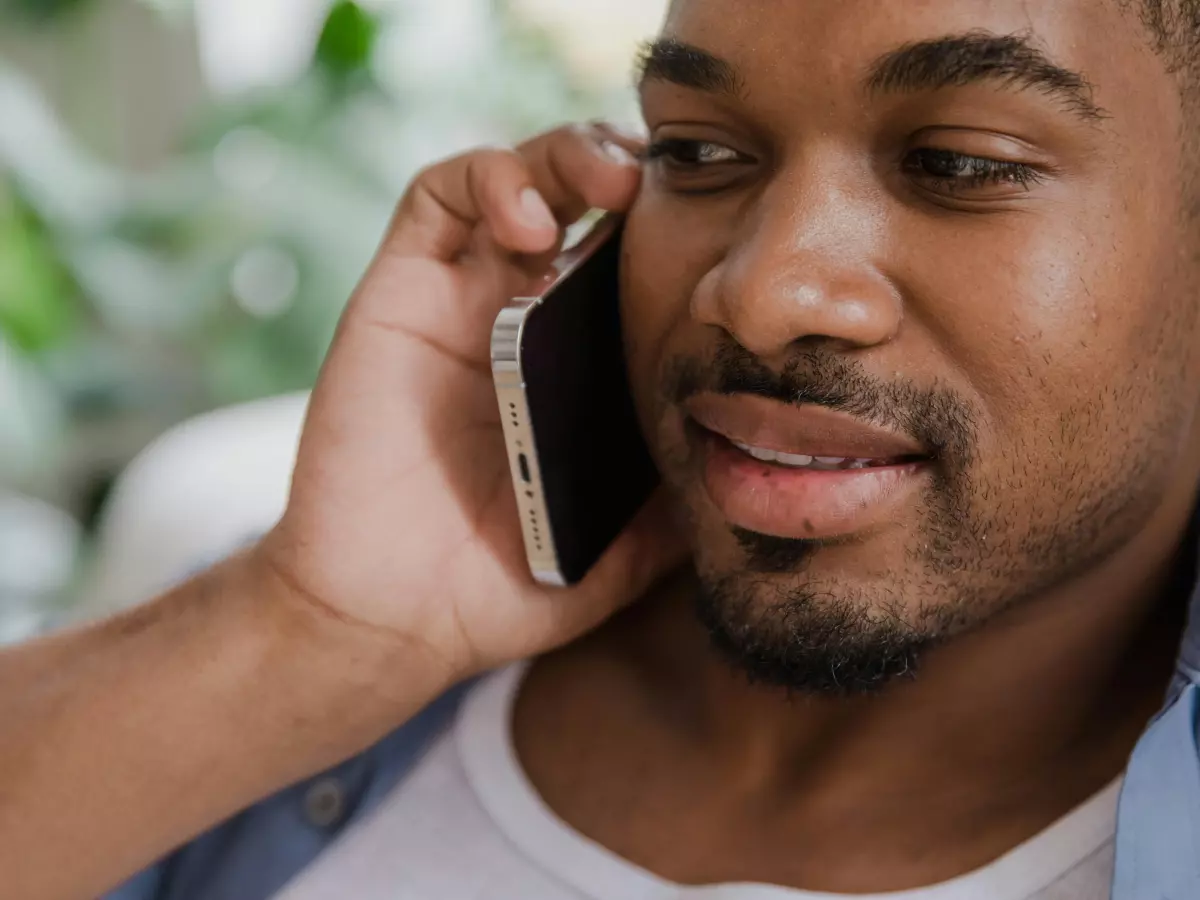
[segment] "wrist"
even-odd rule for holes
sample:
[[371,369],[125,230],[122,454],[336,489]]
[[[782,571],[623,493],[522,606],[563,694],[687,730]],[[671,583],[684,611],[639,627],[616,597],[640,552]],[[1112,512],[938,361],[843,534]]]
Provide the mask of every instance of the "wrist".
[[[249,642],[265,704],[277,704],[284,720],[312,730],[308,746],[316,758],[304,768],[318,769],[360,752],[405,722],[459,680],[451,669],[419,640],[362,623],[338,612],[289,578],[286,570],[274,564],[269,554],[257,548],[226,563],[222,574],[242,602],[229,605],[235,614],[230,624]],[[292,731],[290,745],[303,744],[303,736]]]

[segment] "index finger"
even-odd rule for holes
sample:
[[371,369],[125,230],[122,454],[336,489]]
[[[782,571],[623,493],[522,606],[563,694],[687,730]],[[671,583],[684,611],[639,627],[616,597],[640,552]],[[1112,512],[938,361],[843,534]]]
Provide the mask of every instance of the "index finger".
[[397,210],[387,242],[388,249],[396,254],[452,261],[467,249],[475,229],[485,225],[491,238],[506,251],[529,255],[543,253],[557,244],[561,227],[570,224],[591,207],[621,212],[631,204],[641,177],[635,155],[595,125],[561,128],[527,142],[514,151],[492,149],[475,151],[431,167],[415,180]]

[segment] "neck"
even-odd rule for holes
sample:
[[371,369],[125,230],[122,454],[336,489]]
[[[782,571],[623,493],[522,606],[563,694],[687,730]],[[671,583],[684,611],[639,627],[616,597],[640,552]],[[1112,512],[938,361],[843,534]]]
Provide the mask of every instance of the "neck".
[[798,759],[825,785],[839,771],[859,779],[867,771],[892,784],[909,784],[924,797],[941,785],[958,790],[962,783],[1012,785],[1069,774],[1091,782],[1117,776],[1136,739],[1160,704],[1172,672],[1193,568],[1178,542],[1147,533],[1099,569],[1010,611],[980,629],[927,653],[917,674],[867,696],[796,696],[777,688],[754,685],[714,654],[691,609],[693,585],[690,576],[681,576],[601,638],[642,673],[645,688],[657,694],[662,705],[679,711],[680,722],[725,759],[732,772],[758,770],[763,779],[795,772]]
[[[1051,823],[1119,776],[1140,733],[1161,704],[1173,667],[1191,579],[1190,554],[1182,554],[1188,510],[1161,517],[1102,566],[1047,595],[1033,599],[925,656],[918,676],[862,697],[796,696],[775,688],[753,685],[714,654],[692,611],[693,581],[683,574],[589,639],[537,664],[517,705],[517,749],[546,800],[577,828],[669,877],[761,877],[761,870],[720,869],[713,855],[692,862],[645,857],[627,825],[604,821],[612,796],[587,801],[588,790],[604,794],[636,770],[641,792],[671,781],[675,796],[695,800],[681,779],[695,778],[690,791],[720,798],[720,817],[730,821],[731,809],[760,809],[765,797],[777,812],[764,840],[792,840],[851,810],[863,818],[854,837],[861,847],[877,840],[885,856],[899,831],[951,849],[943,859],[916,870],[878,866],[879,884],[846,883],[835,872],[813,876],[830,888],[881,889],[932,883],[988,861]],[[782,871],[772,880],[812,887],[811,874]],[[663,771],[661,761],[682,759],[693,776]],[[563,763],[573,742],[590,745],[572,763]],[[964,820],[979,833],[974,843],[961,838]]]
[[1008,613],[979,630],[925,655],[915,676],[865,696],[812,696],[751,683],[712,651],[691,610],[690,579],[682,578],[606,633],[607,651],[625,659],[661,708],[674,710],[676,723],[722,760],[728,771],[763,781],[784,781],[796,774],[798,759],[816,782],[830,785],[840,772],[861,781],[864,771],[891,785],[906,784],[923,797],[940,786],[958,791],[963,783],[1005,785],[1057,777],[1061,768],[1079,775],[1081,757],[1095,762],[1088,782],[1117,776],[1133,744],[1162,701],[1176,655],[1182,605],[1165,569],[1123,586],[1147,602],[1108,602],[1114,582],[1097,574],[1035,604]]

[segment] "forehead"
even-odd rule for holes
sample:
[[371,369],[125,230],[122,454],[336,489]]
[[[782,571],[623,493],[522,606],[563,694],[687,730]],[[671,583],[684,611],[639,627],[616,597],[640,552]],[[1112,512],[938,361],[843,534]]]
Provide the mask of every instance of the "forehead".
[[1100,106],[1136,107],[1149,83],[1169,81],[1165,68],[1153,49],[1132,0],[672,0],[663,35],[699,47],[731,63],[748,91],[759,92],[828,93],[861,84],[874,63],[899,47],[950,36],[978,33],[1021,36],[1056,64],[1085,77]]

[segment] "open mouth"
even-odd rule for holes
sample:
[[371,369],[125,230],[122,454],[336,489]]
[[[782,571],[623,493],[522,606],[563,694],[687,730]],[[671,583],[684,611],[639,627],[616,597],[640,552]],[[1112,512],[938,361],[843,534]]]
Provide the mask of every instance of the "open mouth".
[[845,413],[814,405],[800,406],[784,404],[754,395],[723,395],[705,393],[692,396],[684,405],[689,424],[758,463],[792,469],[833,472],[883,468],[932,461],[926,448],[906,434]]
[[833,539],[884,527],[905,517],[926,482],[927,472],[937,459],[912,437],[839,412],[821,408],[789,406],[751,395],[727,396],[710,394],[691,397],[686,405],[685,429],[694,452],[705,493],[725,522],[755,533],[793,539]]
[[761,462],[788,468],[821,471],[842,471],[889,467],[929,461],[927,457],[914,454],[880,458],[868,458],[825,456],[813,456],[783,452],[750,445],[730,440],[732,445],[746,455]]

